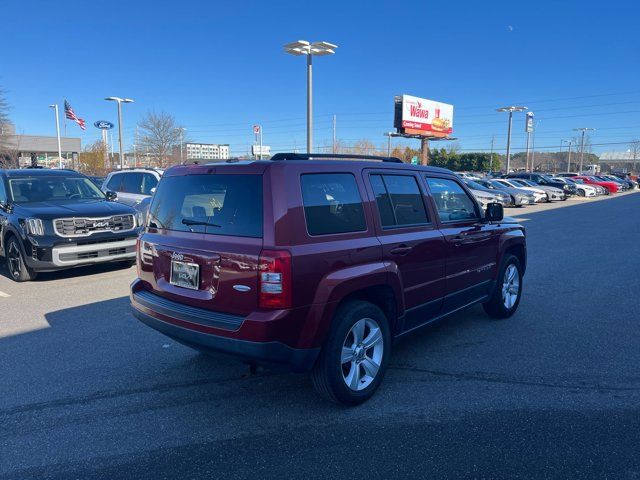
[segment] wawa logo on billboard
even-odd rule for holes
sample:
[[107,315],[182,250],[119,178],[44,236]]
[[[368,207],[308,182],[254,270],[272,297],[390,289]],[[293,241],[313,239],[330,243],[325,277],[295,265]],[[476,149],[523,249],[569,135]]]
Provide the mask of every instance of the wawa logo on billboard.
[[423,107],[422,102],[418,100],[414,104],[413,102],[409,103],[410,115],[412,117],[428,119],[429,117],[429,110]]

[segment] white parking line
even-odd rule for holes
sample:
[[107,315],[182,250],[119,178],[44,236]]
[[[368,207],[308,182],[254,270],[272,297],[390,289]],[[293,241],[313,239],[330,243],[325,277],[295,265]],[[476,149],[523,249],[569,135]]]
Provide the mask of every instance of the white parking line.
[[4,292],[0,291],[0,297],[3,298],[9,298],[11,295]]

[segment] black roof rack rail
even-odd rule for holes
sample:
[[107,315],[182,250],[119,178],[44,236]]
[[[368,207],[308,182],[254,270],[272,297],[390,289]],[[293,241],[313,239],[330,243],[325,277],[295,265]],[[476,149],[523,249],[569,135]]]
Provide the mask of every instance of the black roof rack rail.
[[356,160],[363,160],[378,161],[396,163],[404,163],[399,158],[393,157],[387,157],[371,155],[334,154],[295,153],[276,153],[269,159],[272,161],[308,160],[321,159],[333,159]]

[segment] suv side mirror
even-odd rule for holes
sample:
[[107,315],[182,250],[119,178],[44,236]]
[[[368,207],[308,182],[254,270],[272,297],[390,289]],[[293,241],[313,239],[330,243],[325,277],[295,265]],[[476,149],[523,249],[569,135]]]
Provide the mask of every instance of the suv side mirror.
[[112,191],[107,191],[105,194],[107,200],[109,201],[113,201],[117,200],[117,193]]
[[502,221],[504,217],[504,213],[503,206],[499,203],[488,203],[486,208],[485,215],[485,220],[491,222],[497,222]]

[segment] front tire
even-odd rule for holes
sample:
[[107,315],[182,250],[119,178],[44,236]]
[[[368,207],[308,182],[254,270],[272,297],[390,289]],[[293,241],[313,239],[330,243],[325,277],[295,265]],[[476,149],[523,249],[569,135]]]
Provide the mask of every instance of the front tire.
[[5,254],[6,256],[7,266],[11,279],[17,282],[24,282],[34,280],[38,274],[30,269],[26,264],[18,241],[15,237],[11,236],[7,244]]
[[379,386],[386,370],[391,351],[391,336],[388,320],[382,310],[372,303],[361,301],[351,301],[339,307],[334,319],[330,333],[311,374],[313,384],[317,392],[324,398],[333,402],[351,406],[363,403],[373,395]]
[[507,318],[513,315],[517,309],[521,298],[523,282],[522,268],[519,259],[515,256],[510,254],[506,254],[503,260],[498,276],[497,282],[490,300],[483,304],[484,311],[491,317],[500,319]]

